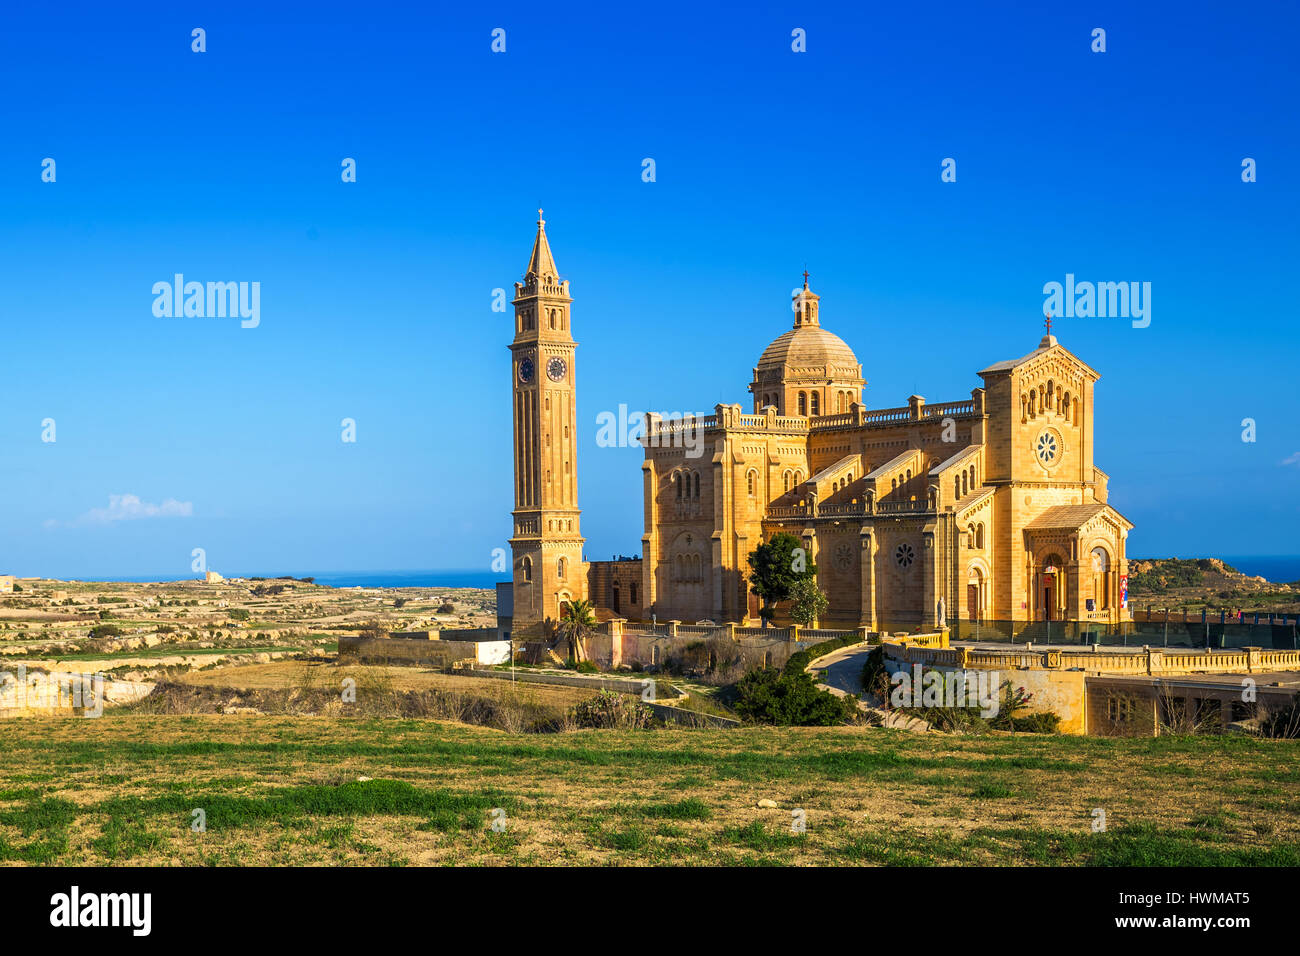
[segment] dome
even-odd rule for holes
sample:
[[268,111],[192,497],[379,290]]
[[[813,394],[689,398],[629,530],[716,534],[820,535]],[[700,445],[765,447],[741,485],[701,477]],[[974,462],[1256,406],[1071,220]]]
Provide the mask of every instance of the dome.
[[859,363],[853,351],[841,338],[819,326],[804,326],[791,329],[774,340],[763,352],[757,364],[757,370],[767,370],[782,366],[827,368],[836,367],[851,370],[855,377],[859,372]]

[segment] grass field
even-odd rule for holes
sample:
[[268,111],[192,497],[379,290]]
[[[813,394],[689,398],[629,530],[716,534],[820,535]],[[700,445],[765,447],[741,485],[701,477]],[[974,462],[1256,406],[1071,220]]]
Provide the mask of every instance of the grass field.
[[[939,737],[868,728],[611,731],[522,734],[427,720],[334,719],[315,717],[113,714],[98,719],[26,718],[6,721],[5,759],[0,767],[0,861],[57,864],[676,864],[1300,864],[1300,751],[1294,743],[1232,737],[1135,740],[1049,737]],[[806,811],[807,833],[790,832],[795,807]],[[1092,832],[1094,807],[1106,811],[1106,832]],[[195,808],[206,812],[207,832],[191,832]],[[505,810],[505,832],[490,829],[493,809]],[[757,808],[760,799],[776,800],[776,809]]]

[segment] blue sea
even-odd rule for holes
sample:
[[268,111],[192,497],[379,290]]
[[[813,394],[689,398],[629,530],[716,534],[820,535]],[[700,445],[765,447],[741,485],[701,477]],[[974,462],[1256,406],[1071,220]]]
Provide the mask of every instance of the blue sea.
[[[299,572],[286,572],[275,570],[257,570],[244,573],[226,573],[223,569],[224,576],[248,578],[259,577],[270,579],[287,575],[296,578],[312,577],[317,584],[338,588],[360,587],[375,588],[420,587],[470,588],[494,589],[497,582],[510,580],[509,576],[470,570],[426,570]],[[60,580],[97,581],[114,581],[136,583],[167,582],[181,580],[196,580],[198,574],[180,578],[174,574],[145,576],[60,576]]]
[[1246,575],[1263,577],[1270,582],[1279,583],[1289,583],[1300,581],[1300,556],[1238,556],[1222,555],[1222,560]]
[[[292,572],[294,578],[313,577],[318,584],[339,588],[356,587],[384,588],[417,587],[476,588],[493,589],[496,583],[511,580],[508,576],[473,570],[394,570],[390,571],[366,571]],[[1300,555],[1246,556],[1221,555],[1222,560],[1246,575],[1263,577],[1270,582],[1285,583],[1300,581]],[[149,582],[192,580],[198,575],[182,578],[170,574],[149,576],[61,576],[62,580]],[[261,570],[238,574],[228,574],[227,577],[279,577],[287,572]]]

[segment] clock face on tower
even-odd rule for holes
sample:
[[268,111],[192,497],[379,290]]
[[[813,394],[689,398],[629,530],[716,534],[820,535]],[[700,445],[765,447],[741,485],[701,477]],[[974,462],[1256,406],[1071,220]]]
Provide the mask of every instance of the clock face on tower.
[[567,368],[565,361],[558,356],[549,360],[546,369],[548,376],[552,381],[559,382],[563,380],[565,376]]
[[518,375],[521,382],[527,384],[533,380],[535,369],[534,364],[531,358],[525,357],[520,362],[518,368]]

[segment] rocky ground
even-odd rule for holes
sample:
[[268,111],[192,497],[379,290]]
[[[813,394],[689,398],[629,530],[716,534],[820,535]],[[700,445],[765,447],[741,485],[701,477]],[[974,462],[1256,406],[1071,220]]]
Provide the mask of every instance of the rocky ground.
[[20,664],[29,675],[48,673],[104,674],[109,683],[144,684],[195,671],[291,658],[332,658],[340,635],[367,630],[385,632],[495,627],[495,593],[486,589],[424,588],[329,588],[306,580],[284,579],[231,579],[211,584],[199,581],[141,584],[18,579],[13,593],[0,595],[0,672],[15,675]]

